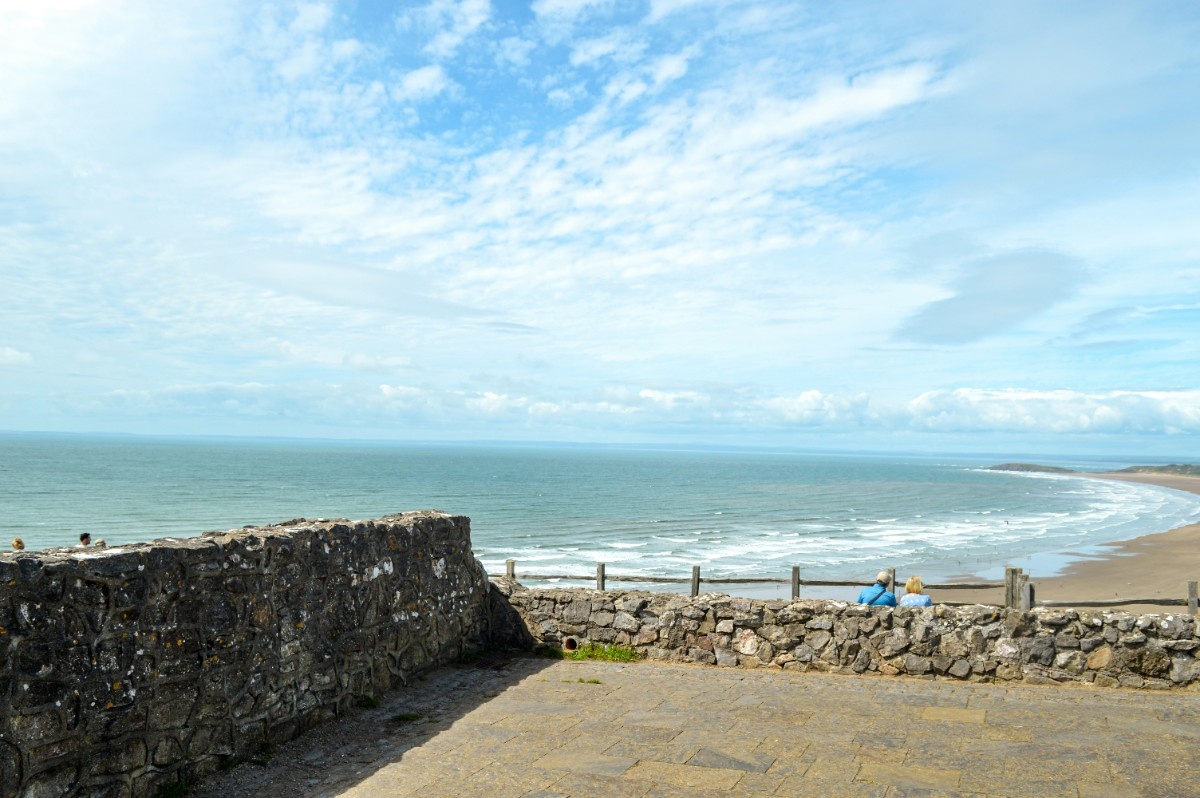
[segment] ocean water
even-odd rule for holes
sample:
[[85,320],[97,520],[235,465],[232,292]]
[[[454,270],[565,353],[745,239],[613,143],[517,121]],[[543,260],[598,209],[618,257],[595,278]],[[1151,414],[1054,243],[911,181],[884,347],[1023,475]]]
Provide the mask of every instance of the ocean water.
[[806,454],[775,451],[677,451],[604,447],[435,445],[59,436],[0,434],[0,541],[20,535],[31,549],[72,545],[82,530],[115,545],[305,517],[365,519],[407,510],[434,508],[471,517],[474,551],[492,573],[503,572],[505,559],[516,559],[519,573],[595,574],[595,563],[605,562],[608,575],[688,577],[694,564],[708,577],[788,577],[794,564],[806,579],[867,579],[884,566],[923,575],[928,583],[967,575],[999,579],[1006,563],[1043,575],[1076,556],[1087,556],[1097,545],[1200,521],[1200,496],[1155,487],[1085,478],[986,471],[991,459]]

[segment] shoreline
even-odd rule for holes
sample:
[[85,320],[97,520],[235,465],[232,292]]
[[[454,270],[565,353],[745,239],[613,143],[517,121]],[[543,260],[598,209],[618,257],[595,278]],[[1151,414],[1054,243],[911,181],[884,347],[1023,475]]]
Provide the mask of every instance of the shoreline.
[[[1187,581],[1200,581],[1200,526],[1200,522],[1126,540],[1094,545],[1091,553],[1066,554],[1071,558],[1057,575],[1045,576],[1027,571],[1036,588],[1036,597],[1043,600],[1070,601],[1102,600],[1112,598],[1187,598]],[[1142,483],[1200,495],[1200,477],[1169,474],[1117,473],[1074,473],[1081,477]],[[934,603],[949,602],[1003,604],[1003,588],[976,590],[930,589]],[[735,591],[736,595],[762,599],[784,599],[791,595],[786,585],[758,587],[745,586]],[[859,588],[814,590],[802,588],[801,595],[806,598],[832,598],[835,591],[839,600],[851,600]],[[1186,613],[1186,608],[1136,604],[1111,609],[1133,613]],[[947,581],[985,581],[975,574]],[[896,574],[901,587],[907,574]]]
[[[1039,576],[1036,572],[1028,574],[1036,589],[1036,598],[1044,600],[1067,601],[1101,600],[1112,598],[1187,598],[1187,581],[1200,581],[1200,523],[1193,523],[1162,532],[1148,534],[1129,540],[1098,544],[1094,554],[1081,554],[1071,560],[1057,576]],[[1200,477],[1169,474],[1109,473],[1079,473],[1082,477],[1132,482],[1169,488],[1200,495]],[[935,603],[939,601],[1003,603],[1003,589],[989,590],[930,590]],[[1119,611],[1166,614],[1186,612],[1186,608],[1136,604],[1112,608]]]
[[[1183,598],[1187,596],[1187,582],[1200,580],[1200,522],[1166,531],[1100,545],[1101,555],[1073,562],[1058,576],[1040,579],[1032,575],[1038,591],[1038,598],[1050,600],[1097,599],[1121,597],[1156,598]],[[1108,479],[1160,486],[1200,495],[1200,477],[1168,474],[1138,474],[1093,473],[1084,475],[1090,478]],[[1187,611],[1183,608],[1158,607],[1151,605],[1135,605],[1123,609],[1162,613]]]

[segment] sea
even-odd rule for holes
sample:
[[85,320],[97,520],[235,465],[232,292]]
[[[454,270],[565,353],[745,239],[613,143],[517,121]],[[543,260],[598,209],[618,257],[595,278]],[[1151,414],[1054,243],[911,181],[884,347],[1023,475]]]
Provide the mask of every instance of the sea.
[[[997,459],[972,455],[847,454],[766,449],[633,447],[541,444],[387,443],[208,438],[168,438],[0,433],[0,542],[19,536],[31,550],[74,545],[84,530],[114,546],[301,518],[369,519],[406,510],[437,509],[470,517],[475,554],[491,573],[503,573],[506,559],[516,560],[517,573],[594,576],[599,562],[610,576],[688,577],[696,565],[704,578],[789,577],[795,565],[805,579],[869,579],[883,567],[922,575],[926,582],[1001,578],[1005,565],[1016,565],[1037,576],[1049,576],[1076,559],[1095,555],[1098,546],[1200,521],[1200,496],[1165,488],[1067,475],[987,470]],[[1040,461],[1085,470],[1108,470],[1133,463],[1119,460],[1046,458]],[[847,599],[849,588],[809,591],[804,594]],[[684,590],[686,586],[650,583],[638,588]],[[535,578],[531,583],[585,584]]]

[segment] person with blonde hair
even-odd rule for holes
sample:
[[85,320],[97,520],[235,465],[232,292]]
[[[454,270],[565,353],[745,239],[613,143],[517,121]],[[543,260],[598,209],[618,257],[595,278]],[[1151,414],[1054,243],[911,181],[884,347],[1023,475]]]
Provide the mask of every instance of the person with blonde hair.
[[23,539],[19,537],[17,537],[12,540],[12,548],[17,551],[24,550],[25,546]]
[[932,602],[931,597],[923,592],[924,588],[923,582],[920,576],[914,575],[907,580],[905,586],[905,595],[900,598],[899,606],[918,607],[931,606]]

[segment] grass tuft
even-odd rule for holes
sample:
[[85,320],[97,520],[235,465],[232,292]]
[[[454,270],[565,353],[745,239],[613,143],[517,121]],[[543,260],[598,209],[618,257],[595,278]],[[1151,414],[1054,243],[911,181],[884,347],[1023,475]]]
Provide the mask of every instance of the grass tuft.
[[394,722],[414,722],[422,719],[420,714],[408,712],[401,712],[392,716],[391,720]]
[[630,646],[616,645],[609,646],[588,642],[573,652],[568,652],[564,656],[577,660],[600,660],[616,662],[631,662],[641,659],[641,653]]

